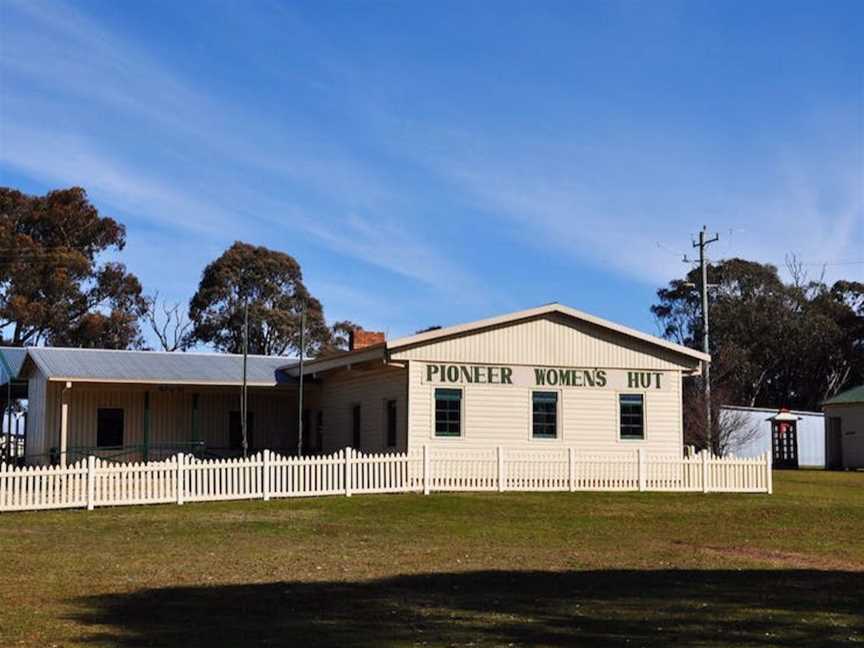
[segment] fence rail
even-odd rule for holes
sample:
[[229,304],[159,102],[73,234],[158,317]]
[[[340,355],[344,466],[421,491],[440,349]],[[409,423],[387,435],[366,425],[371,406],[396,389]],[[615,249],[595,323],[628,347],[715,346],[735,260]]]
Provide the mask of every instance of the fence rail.
[[90,456],[68,467],[13,467],[0,464],[0,511],[10,511],[145,504],[228,500],[381,493],[450,491],[668,491],[772,493],[771,454],[755,458],[715,457],[706,453],[685,457],[654,455],[641,450],[629,453],[580,455],[572,447],[555,450],[529,450],[497,448],[473,450],[424,448],[408,453],[364,454],[349,448],[326,456],[285,457],[266,450],[246,459],[202,459],[180,453],[164,461],[144,463],[117,463]]

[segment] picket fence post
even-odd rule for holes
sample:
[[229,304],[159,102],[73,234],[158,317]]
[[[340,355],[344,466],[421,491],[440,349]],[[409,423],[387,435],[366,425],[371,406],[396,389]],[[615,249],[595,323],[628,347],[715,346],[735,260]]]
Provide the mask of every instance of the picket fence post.
[[708,450],[703,450],[701,454],[702,458],[702,493],[709,493],[708,482]]
[[637,448],[637,462],[638,466],[637,470],[638,480],[638,488],[639,492],[644,492],[646,489],[646,484],[647,480],[645,456],[643,448]]
[[568,483],[570,492],[575,492],[575,452],[573,447],[568,447]]
[[765,452],[765,462],[767,477],[767,494],[773,494],[773,472],[772,455],[770,451]]
[[92,454],[87,457],[87,479],[86,483],[87,489],[87,510],[93,510],[95,505],[95,483],[96,457]]
[[183,474],[184,454],[179,452],[176,457],[176,475],[175,479],[176,483],[176,497],[178,505],[183,505],[184,501],[184,478]]
[[264,502],[270,500],[270,449],[264,449],[262,457],[262,493]]
[[430,495],[430,485],[431,477],[430,473],[431,463],[428,444],[424,444],[422,456],[423,462],[423,491],[424,495]]
[[346,497],[352,497],[352,457],[353,449],[349,447],[345,449],[345,458],[344,462],[345,468],[345,493]]
[[497,448],[497,480],[498,492],[503,492],[505,484],[505,472],[503,448],[500,444]]

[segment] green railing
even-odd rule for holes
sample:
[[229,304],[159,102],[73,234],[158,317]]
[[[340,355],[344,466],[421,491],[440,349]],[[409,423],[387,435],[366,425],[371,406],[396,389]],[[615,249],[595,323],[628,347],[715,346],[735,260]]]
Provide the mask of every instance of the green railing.
[[[92,455],[109,462],[123,463],[142,461],[160,461],[181,453],[201,459],[243,458],[242,449],[229,447],[209,446],[202,440],[169,444],[143,444],[119,446],[74,446],[67,449],[66,456],[66,463],[71,464]],[[19,462],[23,463],[25,459],[32,462],[36,457],[47,457],[50,464],[57,465],[60,461],[60,453],[58,448],[52,447],[49,452],[43,455],[29,454],[24,457],[19,457]],[[271,447],[270,450],[286,457],[295,455],[296,447]],[[247,451],[249,456],[261,451],[263,448],[251,448]]]

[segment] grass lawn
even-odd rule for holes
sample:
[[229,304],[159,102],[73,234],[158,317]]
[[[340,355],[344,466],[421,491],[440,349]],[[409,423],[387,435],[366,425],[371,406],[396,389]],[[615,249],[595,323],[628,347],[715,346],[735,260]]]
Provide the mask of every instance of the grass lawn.
[[246,646],[683,646],[864,645],[864,473],[775,472],[775,495],[627,494],[458,494],[367,496],[120,508],[0,514],[0,646]]

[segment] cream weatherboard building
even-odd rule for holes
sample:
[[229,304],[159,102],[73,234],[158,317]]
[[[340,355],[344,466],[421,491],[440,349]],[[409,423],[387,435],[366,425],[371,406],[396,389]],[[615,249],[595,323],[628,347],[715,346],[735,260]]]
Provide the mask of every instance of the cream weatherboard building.
[[[405,451],[420,446],[443,447],[572,448],[579,453],[623,453],[639,449],[679,457],[683,454],[682,377],[699,373],[707,355],[559,304],[549,305],[388,341],[366,335],[349,352],[304,362],[303,454],[329,452],[349,446],[367,452]],[[16,378],[29,384],[28,454],[32,463],[65,462],[76,453],[122,451],[146,458],[161,449],[191,446],[203,452],[238,451],[240,357],[227,355],[57,349],[30,349]],[[282,358],[254,357],[250,360],[250,448],[269,448],[288,453],[297,452],[299,365]]]

